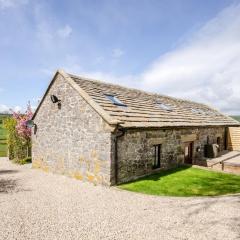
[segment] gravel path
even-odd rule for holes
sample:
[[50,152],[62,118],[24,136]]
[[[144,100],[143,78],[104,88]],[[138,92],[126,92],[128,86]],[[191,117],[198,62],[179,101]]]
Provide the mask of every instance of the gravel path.
[[168,239],[222,239],[228,240],[235,239],[240,239],[240,195],[211,198],[181,198],[159,197],[150,196],[123,191],[118,189],[95,186],[62,176],[31,169],[30,166],[15,166],[5,159],[0,158],[0,239],[32,239],[36,240],[57,239],[105,239],[147,239],[151,240]]

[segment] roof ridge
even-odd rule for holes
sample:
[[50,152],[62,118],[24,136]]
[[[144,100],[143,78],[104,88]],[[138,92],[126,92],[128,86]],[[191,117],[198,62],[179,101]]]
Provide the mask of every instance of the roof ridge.
[[95,79],[83,76],[76,75],[74,74],[68,73],[69,76],[80,79],[98,83],[108,85],[119,87],[121,88],[135,91],[150,95],[155,96],[165,97],[171,99],[186,102],[191,102],[199,104],[199,103],[189,100],[187,100],[179,98],[173,97],[171,96],[158,93],[156,93],[132,87],[129,87],[118,84],[113,83],[104,81],[104,80]]

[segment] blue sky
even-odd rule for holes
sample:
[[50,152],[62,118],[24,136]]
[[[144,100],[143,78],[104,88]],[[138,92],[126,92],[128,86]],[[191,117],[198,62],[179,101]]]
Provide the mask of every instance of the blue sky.
[[70,72],[132,87],[202,102],[209,104],[229,114],[240,114],[240,28],[240,1],[222,0],[111,0],[75,0],[42,1],[34,0],[0,0],[0,67],[1,71],[0,82],[0,112],[9,108],[24,109],[29,99],[33,106],[37,105],[38,100],[43,94],[56,69],[62,68]]

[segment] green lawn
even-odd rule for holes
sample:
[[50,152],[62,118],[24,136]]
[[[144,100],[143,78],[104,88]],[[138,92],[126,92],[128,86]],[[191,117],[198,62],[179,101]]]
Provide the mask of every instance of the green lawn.
[[0,157],[6,157],[7,155],[7,133],[6,129],[3,128],[2,121],[6,116],[4,115],[0,115]]
[[163,171],[160,173],[149,176],[136,181],[125,184],[119,186],[119,188],[135,192],[138,192],[153,195],[178,196],[214,196],[233,193],[240,193],[240,176],[235,175],[216,172],[189,167],[180,167],[174,169]]

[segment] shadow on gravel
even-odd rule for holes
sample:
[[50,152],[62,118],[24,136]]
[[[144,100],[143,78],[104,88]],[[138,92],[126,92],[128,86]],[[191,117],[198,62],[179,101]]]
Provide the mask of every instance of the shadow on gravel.
[[221,202],[223,202],[223,203],[228,201],[230,200],[226,199],[223,198],[230,197],[237,203],[240,204],[240,194],[233,194],[231,195],[227,195],[212,197],[209,199],[204,199],[203,197],[203,201],[197,203],[189,204],[188,205],[189,212],[188,217],[191,217],[195,215],[198,215],[200,212],[208,210],[215,205]]
[[17,180],[15,179],[0,179],[0,194],[6,194],[22,192],[29,192],[33,190],[31,189],[27,189],[22,187],[24,186],[19,185]]
[[16,188],[17,185],[16,180],[10,179],[0,179],[0,194],[2,193],[6,193],[13,192]]
[[0,170],[0,175],[9,174],[13,174],[18,172],[20,171],[14,170]]

